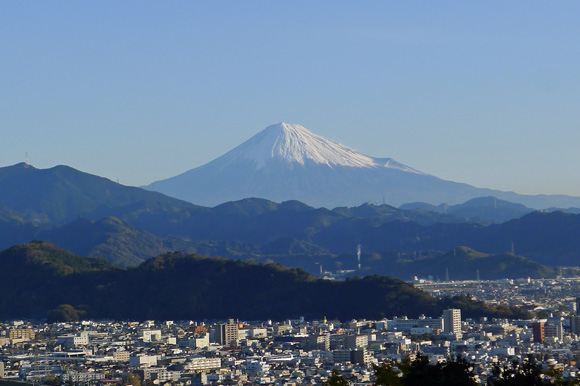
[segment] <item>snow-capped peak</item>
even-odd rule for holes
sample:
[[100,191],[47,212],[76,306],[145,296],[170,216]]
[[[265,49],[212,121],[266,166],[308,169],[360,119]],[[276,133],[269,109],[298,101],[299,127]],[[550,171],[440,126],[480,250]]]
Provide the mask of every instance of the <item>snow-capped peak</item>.
[[378,159],[367,156],[339,143],[327,139],[312,132],[300,125],[281,122],[268,127],[221,157],[221,161],[226,164],[242,159],[252,161],[258,169],[264,167],[273,159],[281,160],[291,163],[297,163],[303,165],[308,161],[320,164],[325,164],[331,167],[336,166],[367,168],[384,167],[397,169],[417,173],[421,173],[391,159]]

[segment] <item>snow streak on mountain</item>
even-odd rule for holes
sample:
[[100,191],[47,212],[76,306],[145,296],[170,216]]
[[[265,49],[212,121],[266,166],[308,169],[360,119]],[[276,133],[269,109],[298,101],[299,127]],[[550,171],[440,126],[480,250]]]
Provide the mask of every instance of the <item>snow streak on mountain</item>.
[[359,153],[348,147],[320,136],[297,124],[279,123],[268,127],[222,156],[206,164],[174,177],[153,183],[146,188],[200,205],[213,206],[226,202],[251,197],[265,198],[276,202],[298,200],[310,205],[320,207],[354,206],[366,202],[380,203],[385,202],[394,206],[412,202],[423,202],[436,205],[441,203],[458,204],[476,197],[491,196],[537,208],[549,207],[552,199],[546,201],[547,196],[523,196],[516,193],[477,188],[470,185],[443,180],[419,171],[389,158],[375,158]]
[[289,164],[296,163],[304,166],[306,162],[311,161],[317,164],[324,164],[328,166],[339,166],[369,168],[378,167],[387,167],[417,173],[421,173],[390,159],[375,159],[359,153],[348,147],[315,134],[300,125],[284,123],[283,122],[268,127],[258,134],[218,159],[226,164],[247,160],[252,161],[258,169],[266,167],[269,162],[276,159],[283,160]]

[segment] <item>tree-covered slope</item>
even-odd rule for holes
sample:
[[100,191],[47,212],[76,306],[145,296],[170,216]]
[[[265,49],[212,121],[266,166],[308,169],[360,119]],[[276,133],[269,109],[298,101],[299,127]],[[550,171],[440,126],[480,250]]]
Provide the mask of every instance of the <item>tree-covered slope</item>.
[[84,278],[94,278],[102,273],[110,273],[116,269],[104,259],[84,258],[45,242],[35,241],[30,243],[15,246],[0,252],[0,306],[0,319],[5,319],[13,316],[28,317],[42,316],[50,309],[61,303],[60,298],[71,296],[78,292],[86,292],[94,283]]
[[194,254],[170,253],[156,257],[135,268],[125,270],[114,268],[102,260],[82,258],[48,243],[36,242],[13,247],[0,253],[0,267],[3,296],[0,301],[0,318],[57,316],[82,311],[84,317],[105,317],[121,319],[191,319],[236,317],[248,319],[280,319],[302,315],[310,317],[369,318],[398,315],[417,316],[421,313],[439,315],[445,307],[461,304],[470,311],[465,315],[511,316],[520,314],[514,310],[497,310],[462,298],[440,301],[406,283],[388,277],[374,276],[341,282],[320,280],[299,269],[288,268],[274,264],[254,264],[219,258],[210,258]]
[[125,267],[130,266],[135,266],[152,257],[168,251],[162,239],[147,232],[136,229],[124,222],[114,217],[108,217],[97,221],[81,218],[63,226],[37,233],[41,239],[54,243],[75,253],[83,256],[104,257],[113,264]]
[[478,275],[481,280],[494,280],[504,278],[547,278],[556,276],[556,270],[520,256],[516,256],[510,253],[494,254],[481,253],[466,247],[458,247],[444,254],[436,254],[414,259],[400,259],[375,270],[381,273],[408,280],[413,276],[438,278],[442,280],[448,275],[451,280],[475,280]]

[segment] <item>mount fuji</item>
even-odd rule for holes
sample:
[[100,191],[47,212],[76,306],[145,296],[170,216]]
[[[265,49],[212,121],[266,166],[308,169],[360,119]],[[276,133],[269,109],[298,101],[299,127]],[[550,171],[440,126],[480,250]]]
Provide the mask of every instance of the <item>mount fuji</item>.
[[171,178],[155,182],[145,187],[198,205],[213,206],[226,202],[251,197],[263,198],[278,202],[290,200],[297,200],[313,206],[331,207],[359,205],[364,202],[384,202],[393,205],[415,202],[458,204],[476,197],[491,196],[537,208],[580,206],[580,198],[567,196],[525,195],[475,187],[470,185],[444,180],[427,174],[389,158],[375,158],[360,153],[348,147],[318,135],[299,125],[282,122],[269,126],[245,142],[213,161]]

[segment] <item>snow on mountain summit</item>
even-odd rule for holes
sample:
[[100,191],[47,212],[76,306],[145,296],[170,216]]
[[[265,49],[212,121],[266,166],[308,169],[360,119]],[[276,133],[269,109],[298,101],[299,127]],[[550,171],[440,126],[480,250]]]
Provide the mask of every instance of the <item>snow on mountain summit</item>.
[[288,163],[297,163],[304,166],[308,160],[317,164],[324,164],[330,167],[339,166],[366,168],[384,167],[402,170],[414,173],[422,173],[390,159],[377,159],[359,153],[348,147],[318,135],[300,125],[281,122],[267,127],[256,135],[216,160],[224,164],[229,164],[243,160],[252,161],[258,169],[265,167],[270,160],[282,160]]
[[[396,206],[411,202],[423,202],[433,205],[442,203],[457,204],[478,197],[492,196],[512,202],[521,202],[530,207],[542,208],[554,206],[553,201],[544,201],[544,196],[520,196],[515,193],[478,188],[470,185],[445,180],[418,171],[389,158],[375,158],[360,153],[348,147],[318,135],[297,124],[279,123],[268,127],[225,154],[205,164],[164,180],[156,181],[145,188],[200,205],[211,206],[251,197],[267,199],[276,202],[297,200],[311,206],[330,208],[358,205],[364,202],[386,202]],[[577,206],[578,199],[574,198],[567,206]]]

